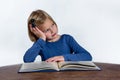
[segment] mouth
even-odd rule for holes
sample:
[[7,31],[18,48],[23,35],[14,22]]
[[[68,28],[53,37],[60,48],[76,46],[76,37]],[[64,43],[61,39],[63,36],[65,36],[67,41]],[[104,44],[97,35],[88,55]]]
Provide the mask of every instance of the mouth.
[[51,36],[53,37],[57,34],[55,33]]

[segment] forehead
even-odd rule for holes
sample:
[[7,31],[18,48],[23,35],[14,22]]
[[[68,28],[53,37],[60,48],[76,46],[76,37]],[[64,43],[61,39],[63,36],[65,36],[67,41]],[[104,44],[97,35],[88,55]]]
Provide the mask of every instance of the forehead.
[[41,28],[41,30],[45,30],[49,28],[50,26],[51,28],[51,26],[53,23],[54,22],[49,19],[46,19],[44,23],[40,26]]

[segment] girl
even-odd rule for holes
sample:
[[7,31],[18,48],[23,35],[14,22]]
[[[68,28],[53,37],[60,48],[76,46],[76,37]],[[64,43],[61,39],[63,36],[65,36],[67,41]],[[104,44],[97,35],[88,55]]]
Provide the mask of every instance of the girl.
[[24,62],[34,62],[34,61],[38,55],[40,55],[42,59],[42,61],[52,62],[61,61],[88,61],[92,60],[92,57],[89,52],[88,52],[78,44],[72,36],[67,34],[59,35],[58,32],[58,27],[56,23],[53,19],[49,14],[42,10],[37,10],[32,12],[28,19],[28,31],[30,40],[34,42],[34,43],[31,48],[29,48],[26,52],[24,56]]

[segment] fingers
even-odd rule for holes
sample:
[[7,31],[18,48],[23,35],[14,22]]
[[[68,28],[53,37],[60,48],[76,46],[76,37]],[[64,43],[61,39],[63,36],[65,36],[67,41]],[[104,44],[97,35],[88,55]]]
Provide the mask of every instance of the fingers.
[[46,62],[63,62],[64,61],[64,57],[62,56],[55,56],[57,57],[53,57],[46,60]]
[[54,57],[52,58],[50,58],[45,61],[47,62],[54,62]]
[[31,32],[33,32],[35,35],[37,32],[37,31],[35,27],[33,29],[32,25],[29,25]]
[[38,31],[37,27],[32,27],[32,25],[30,25],[30,28],[31,32],[35,33],[36,32]]
[[33,30],[32,25],[29,25],[30,31],[33,32]]
[[45,61],[50,62],[54,62],[58,60],[57,57],[54,57],[50,58],[47,60]]
[[31,32],[35,34],[38,38],[43,38],[41,39],[46,40],[46,37],[44,33],[39,29],[37,28],[39,27],[32,27],[32,25],[28,26],[30,27]]

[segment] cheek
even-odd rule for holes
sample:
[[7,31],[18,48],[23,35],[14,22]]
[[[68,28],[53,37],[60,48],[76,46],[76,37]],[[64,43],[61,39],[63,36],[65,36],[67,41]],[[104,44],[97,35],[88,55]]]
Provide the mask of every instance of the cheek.
[[44,34],[47,36],[45,37],[50,37],[52,35],[49,33]]

